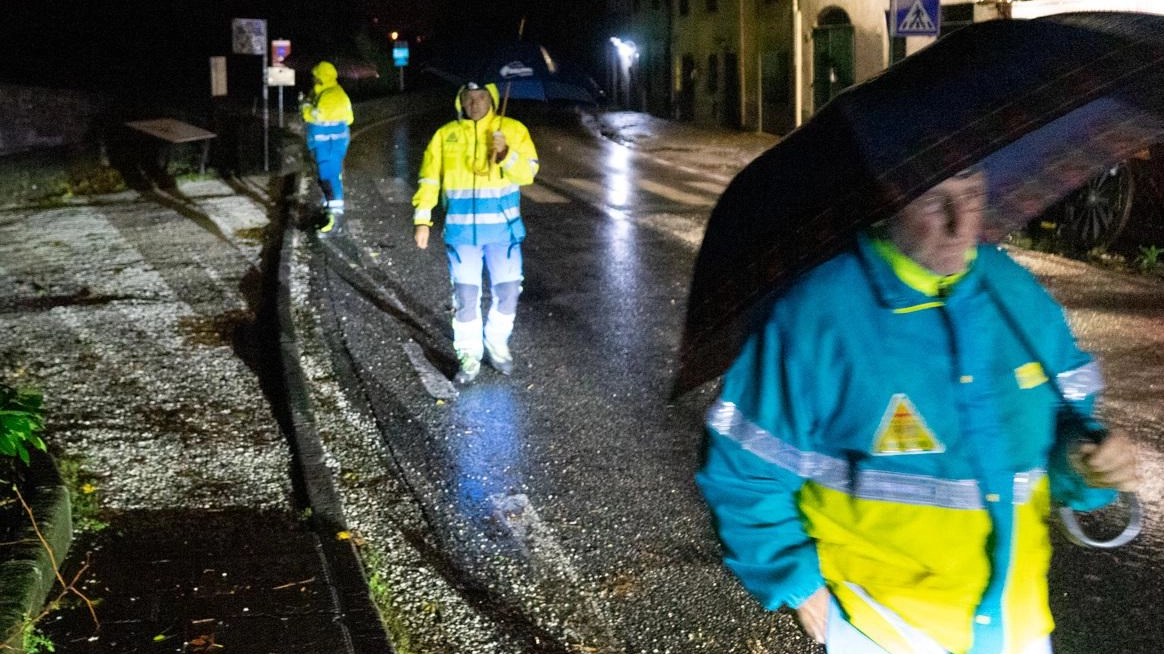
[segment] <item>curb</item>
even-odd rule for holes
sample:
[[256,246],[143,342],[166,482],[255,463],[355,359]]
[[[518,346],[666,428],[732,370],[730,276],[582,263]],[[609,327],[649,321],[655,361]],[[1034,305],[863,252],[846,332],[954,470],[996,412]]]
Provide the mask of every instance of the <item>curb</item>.
[[17,653],[23,652],[23,626],[29,618],[39,613],[57,580],[54,564],[60,565],[65,559],[72,540],[73,532],[70,496],[53,458],[46,453],[32,452],[29,477],[33,495],[26,499],[35,518],[41,534],[53,552],[53,557],[44,548],[39,537],[31,524],[25,523],[17,534],[17,540],[0,563],[0,588],[4,589],[0,600],[0,649],[10,648]]
[[332,582],[339,590],[337,598],[344,614],[354,617],[363,616],[359,623],[364,629],[354,632],[348,629],[348,652],[393,654],[394,650],[379,612],[372,599],[363,561],[351,540],[337,541],[337,533],[347,530],[347,521],[311,408],[310,393],[304,372],[299,360],[299,344],[291,307],[291,265],[301,232],[297,226],[300,221],[293,211],[284,211],[284,225],[281,238],[277,271],[276,309],[279,332],[279,353],[294,451],[294,459],[312,514],[312,522],[322,545]]
[[288,220],[283,232],[278,265],[277,315],[279,327],[279,350],[295,448],[295,457],[315,522],[319,528],[334,537],[335,533],[346,530],[347,526],[342,507],[318,432],[310,404],[306,378],[298,358],[297,334],[291,311],[290,284],[290,266],[299,233],[294,220]]

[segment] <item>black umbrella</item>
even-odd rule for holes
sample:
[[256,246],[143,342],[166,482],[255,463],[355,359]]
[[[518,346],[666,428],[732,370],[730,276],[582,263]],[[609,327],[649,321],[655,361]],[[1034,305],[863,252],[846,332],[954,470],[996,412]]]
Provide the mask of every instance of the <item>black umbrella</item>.
[[694,269],[674,391],[677,396],[719,376],[735,358],[755,319],[799,274],[848,247],[860,230],[891,216],[928,189],[972,164],[986,167],[993,209],[987,228],[987,238],[1001,238],[1105,168],[1164,138],[1164,17],[1108,12],[1065,14],[1029,21],[1007,20],[980,23],[958,30],[872,79],[838,95],[810,120],[740,172],[726,189],[712,213]]
[[593,80],[571,64],[553,57],[545,47],[532,42],[516,41],[489,46],[443,58],[426,67],[430,72],[458,86],[469,81],[496,84],[503,96],[517,100],[558,101],[588,104],[595,104],[602,93]]

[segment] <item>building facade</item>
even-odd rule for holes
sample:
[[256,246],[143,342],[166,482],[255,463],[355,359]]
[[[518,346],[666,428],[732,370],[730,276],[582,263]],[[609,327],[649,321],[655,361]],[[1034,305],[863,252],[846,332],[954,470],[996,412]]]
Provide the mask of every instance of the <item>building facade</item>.
[[1020,19],[1079,10],[1114,10],[1164,13],[1164,0],[940,0],[939,36],[891,37],[890,20],[891,0],[611,0],[608,6],[615,11],[620,34],[612,38],[611,96],[623,107],[666,117],[711,125],[784,134],[798,126],[843,89],[868,78],[947,33],[974,22],[1002,18]]

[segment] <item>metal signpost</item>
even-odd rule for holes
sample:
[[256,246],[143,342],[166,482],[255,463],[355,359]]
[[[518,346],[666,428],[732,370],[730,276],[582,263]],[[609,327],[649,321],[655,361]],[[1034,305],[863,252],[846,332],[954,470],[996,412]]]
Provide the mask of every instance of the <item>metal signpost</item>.
[[404,91],[404,67],[408,64],[409,56],[409,46],[407,41],[399,40],[393,41],[393,56],[394,64],[399,73],[399,90]]
[[262,66],[263,130],[264,172],[269,171],[269,100],[267,78],[268,59],[267,44],[267,23],[265,19],[241,19],[237,18],[232,20],[232,41],[234,54],[251,55],[259,55],[263,57]]
[[277,65],[267,68],[267,85],[270,86],[278,87],[278,102],[279,128],[284,127],[284,88],[295,85],[295,70],[285,66]]
[[891,0],[890,17],[890,37],[923,36],[938,37],[940,30],[940,0]]
[[295,71],[291,68],[285,66],[284,61],[291,52],[291,41],[284,39],[273,39],[271,43],[271,58],[272,66],[267,69],[266,82],[268,86],[278,86],[278,105],[279,127],[284,128],[284,87],[295,86]]

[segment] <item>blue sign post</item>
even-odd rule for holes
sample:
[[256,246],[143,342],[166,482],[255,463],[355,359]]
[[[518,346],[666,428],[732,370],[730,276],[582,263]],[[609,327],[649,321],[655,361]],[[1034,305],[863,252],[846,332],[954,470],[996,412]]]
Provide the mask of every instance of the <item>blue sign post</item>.
[[918,36],[938,36],[940,29],[940,0],[891,0],[890,19],[890,36],[895,37]]
[[407,66],[409,58],[409,46],[407,41],[401,40],[395,40],[393,43],[392,53],[395,67],[399,70],[399,90],[404,91],[404,67]]
[[407,41],[394,41],[392,51],[394,63],[396,67],[403,67],[408,64],[409,56],[409,46]]

